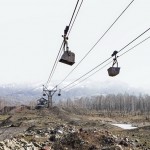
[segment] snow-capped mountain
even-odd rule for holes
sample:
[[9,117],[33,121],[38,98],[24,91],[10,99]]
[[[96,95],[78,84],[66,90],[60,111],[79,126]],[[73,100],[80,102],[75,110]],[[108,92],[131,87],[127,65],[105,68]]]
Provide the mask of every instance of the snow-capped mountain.
[[71,89],[67,91],[67,90],[61,93],[66,97],[73,97],[88,96],[99,95],[116,94],[120,93],[122,94],[127,93],[133,95],[145,94],[149,94],[148,90],[143,89],[141,88],[137,88],[129,85],[123,82],[119,81],[112,81],[96,82],[89,82],[89,81],[82,85],[83,86],[78,85],[78,86]]
[[40,92],[41,94],[42,89],[41,89],[35,85],[23,84],[13,84],[15,83],[11,84],[0,85],[0,99],[3,100],[7,101],[9,103],[22,104],[26,104],[30,101],[34,100],[40,97]]
[[[57,96],[59,89],[54,96],[54,99],[62,99],[80,97],[86,97],[100,95],[114,94],[123,93],[121,94],[126,93],[133,95],[145,94],[149,94],[149,92],[143,89],[139,88],[132,87],[125,83],[117,81],[117,82],[113,80],[114,81],[110,81],[98,82],[88,81],[82,85],[75,86],[74,88],[66,90],[62,90],[61,93],[61,97],[59,97]],[[35,101],[41,97],[42,97],[42,84],[38,83],[34,84],[14,84],[0,85],[0,98],[3,99],[11,101],[9,102],[14,102],[23,104],[27,103],[31,101]],[[62,85],[62,87],[66,85],[68,84],[66,82],[65,85]]]

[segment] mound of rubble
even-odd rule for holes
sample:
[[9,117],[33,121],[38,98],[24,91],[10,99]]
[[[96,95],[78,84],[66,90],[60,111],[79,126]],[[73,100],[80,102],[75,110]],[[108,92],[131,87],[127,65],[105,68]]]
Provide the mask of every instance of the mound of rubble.
[[78,128],[74,126],[66,124],[62,124],[55,127],[55,128],[51,127],[47,128],[41,128],[34,126],[29,127],[25,132],[18,135],[10,139],[4,139],[6,140],[0,142],[0,150],[125,150],[137,150],[144,149],[144,145],[140,144],[139,140],[132,140],[126,137],[122,137],[113,135],[113,134],[108,131],[101,130],[95,129],[90,129]]
[[[79,113],[80,117],[76,115],[77,111],[76,109],[70,110],[61,109],[57,107],[55,107],[50,110],[46,109],[36,110],[31,110],[24,107],[19,107],[11,110],[11,116],[5,116],[0,122],[0,150],[150,150],[147,143],[141,139],[136,136],[137,131],[130,132],[131,136],[128,136],[128,131],[126,135],[116,128],[117,127],[112,126],[108,123],[103,121],[89,120],[85,117],[81,117],[82,112]],[[147,127],[146,133],[150,129]],[[116,131],[112,133],[111,131],[114,131]],[[134,136],[131,135],[134,134]]]

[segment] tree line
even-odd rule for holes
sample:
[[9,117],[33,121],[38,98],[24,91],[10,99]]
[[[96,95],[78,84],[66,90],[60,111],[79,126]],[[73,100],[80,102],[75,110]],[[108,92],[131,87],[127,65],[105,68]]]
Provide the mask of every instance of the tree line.
[[148,95],[138,95],[138,96],[126,94],[118,94],[116,95],[112,94],[96,96],[88,97],[75,98],[75,99],[60,100],[58,104],[59,106],[68,107],[75,107],[82,108],[86,109],[99,111],[103,112],[108,113],[116,112],[122,114],[146,114],[144,113],[149,114],[150,112],[150,96]]

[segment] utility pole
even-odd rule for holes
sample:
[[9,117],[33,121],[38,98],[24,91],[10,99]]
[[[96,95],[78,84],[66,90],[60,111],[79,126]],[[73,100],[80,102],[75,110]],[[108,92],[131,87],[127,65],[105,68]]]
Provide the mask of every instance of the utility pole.
[[52,108],[53,102],[52,103],[52,98],[55,93],[57,90],[58,89],[54,90],[56,89],[48,90],[43,84],[43,96],[47,96],[46,95],[48,96],[48,101],[47,106],[48,108]]

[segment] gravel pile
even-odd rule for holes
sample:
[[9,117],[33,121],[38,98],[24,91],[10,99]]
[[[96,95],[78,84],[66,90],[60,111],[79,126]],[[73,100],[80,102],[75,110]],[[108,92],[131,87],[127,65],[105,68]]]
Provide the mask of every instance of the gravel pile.
[[132,140],[127,137],[122,137],[114,135],[108,131],[101,130],[95,129],[90,129],[78,128],[74,126],[66,124],[62,124],[55,127],[43,128],[37,128],[36,126],[32,126],[27,129],[24,133],[19,134],[16,136],[12,138],[8,139],[6,139],[0,142],[0,150],[139,150],[148,150],[148,148],[146,149],[142,143],[141,145],[139,139],[133,140]]

